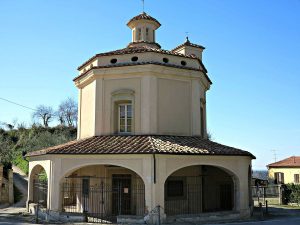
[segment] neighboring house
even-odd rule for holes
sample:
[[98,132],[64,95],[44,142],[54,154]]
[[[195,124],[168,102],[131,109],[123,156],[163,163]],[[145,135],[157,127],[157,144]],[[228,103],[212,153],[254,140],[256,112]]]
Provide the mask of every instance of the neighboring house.
[[287,158],[277,162],[267,165],[269,179],[273,181],[276,184],[286,184],[290,183],[299,184],[300,182],[299,175],[300,177],[300,157],[298,156],[293,156],[288,158]]
[[0,204],[12,204],[14,203],[14,199],[13,182],[13,173],[12,169],[10,169],[4,168],[2,164],[0,164]]
[[103,222],[125,221],[129,216],[132,220],[140,218],[150,218],[156,206],[160,205],[161,218],[171,220],[180,215],[194,217],[193,221],[208,212],[217,215],[234,215],[239,218],[250,216],[251,204],[251,160],[255,158],[252,153],[207,140],[206,92],[210,89],[211,82],[202,61],[202,54],[204,47],[192,43],[188,40],[172,50],[163,50],[157,42],[155,32],[161,25],[157,20],[143,12],[126,23],[132,31],[132,41],[123,49],[97,54],[79,67],[79,75],[73,80],[79,91],[79,108],[78,139],[65,144],[29,153],[29,202],[39,201],[39,176],[42,171],[46,171],[48,188],[44,202],[50,212],[56,211],[72,214],[85,213],[91,218],[99,219]]

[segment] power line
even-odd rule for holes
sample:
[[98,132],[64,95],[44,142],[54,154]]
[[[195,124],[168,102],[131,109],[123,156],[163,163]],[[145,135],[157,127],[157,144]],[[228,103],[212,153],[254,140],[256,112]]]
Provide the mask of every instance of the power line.
[[3,98],[0,97],[0,100],[2,100],[10,103],[24,108],[34,111],[36,111],[36,109],[31,108],[27,106],[17,103],[7,99]]

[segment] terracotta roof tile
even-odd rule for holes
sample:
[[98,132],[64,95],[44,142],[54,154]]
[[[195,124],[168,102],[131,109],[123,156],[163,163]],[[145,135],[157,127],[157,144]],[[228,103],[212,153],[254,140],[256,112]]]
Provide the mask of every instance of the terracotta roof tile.
[[197,57],[192,55],[191,56],[187,56],[183,54],[170,51],[148,46],[144,45],[146,46],[132,47],[127,47],[125,48],[112,51],[101,53],[95,55],[91,58],[85,62],[80,66],[76,69],[80,70],[90,62],[97,58],[97,57],[102,56],[121,55],[136,53],[155,52],[163,54],[178,56],[188,58],[192,58],[197,59]]
[[108,135],[106,136],[96,136],[84,139],[73,141],[60,145],[28,153],[27,156],[33,156],[49,154],[155,154],[177,154],[200,155],[235,155],[248,156],[255,158],[251,153],[235,148],[219,144],[202,138],[197,136],[172,136],[150,135],[131,135],[127,136],[115,135]]
[[146,13],[144,12],[136,16],[129,20],[129,23],[128,21],[127,25],[132,22],[134,21],[141,20],[146,20],[155,21],[153,22],[157,23],[158,26],[162,26],[161,25],[158,20],[157,20]]
[[[138,53],[151,52],[155,52],[163,54],[178,56],[186,58],[190,58],[197,59],[199,62],[206,77],[210,83],[211,85],[212,83],[207,74],[207,70],[204,65],[200,59],[193,55],[188,56],[183,54],[157,48],[146,46],[140,46],[138,47],[128,47],[126,48],[113,51],[102,53],[97,54],[84,63],[80,66],[79,65],[78,70],[82,69],[82,68],[95,59],[100,56],[121,55],[127,54]],[[145,63],[140,63],[140,65],[147,64],[156,64],[173,67],[185,69],[192,69],[188,67],[172,65],[162,63],[154,62],[143,62]],[[123,66],[138,65],[138,63],[124,63],[122,64],[117,64],[98,67],[96,68],[103,68],[116,67]],[[74,81],[83,76],[87,73],[90,69],[83,73],[73,79],[73,81]],[[97,67],[92,67],[95,68]]]
[[277,162],[273,163],[267,165],[267,167],[300,167],[300,156],[294,156],[287,158]]
[[187,41],[186,41],[182,44],[178,46],[171,50],[172,52],[175,51],[183,46],[190,46],[198,48],[204,49],[206,48],[200,45],[195,44],[191,43],[187,38]]

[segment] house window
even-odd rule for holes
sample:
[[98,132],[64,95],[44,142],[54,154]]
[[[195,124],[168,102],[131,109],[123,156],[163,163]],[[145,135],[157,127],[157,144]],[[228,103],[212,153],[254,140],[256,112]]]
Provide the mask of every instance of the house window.
[[299,181],[299,174],[294,174],[294,183],[297,183],[298,185]]
[[274,172],[274,177],[275,179],[274,183],[277,184],[284,184],[284,173],[280,172],[276,172],[275,174]]
[[131,133],[132,131],[132,110],[132,104],[128,103],[123,103],[125,104],[119,104],[118,107],[118,132],[121,133]]

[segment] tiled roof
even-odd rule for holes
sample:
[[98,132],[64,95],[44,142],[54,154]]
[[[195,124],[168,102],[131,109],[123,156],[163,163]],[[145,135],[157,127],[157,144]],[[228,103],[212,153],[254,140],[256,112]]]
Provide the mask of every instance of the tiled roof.
[[269,167],[300,167],[300,157],[298,156],[294,156],[287,158],[277,162],[269,164],[269,165],[266,166]]
[[188,58],[192,58],[197,59],[197,57],[192,55],[193,56],[187,56],[183,54],[161,49],[148,46],[144,45],[146,46],[133,47],[129,47],[117,50],[97,54],[91,58],[87,61],[82,64],[82,65],[78,67],[78,70],[82,69],[85,65],[92,61],[96,58],[100,56],[123,55],[125,54],[140,53],[151,52],[155,52],[163,54],[172,55]]
[[142,20],[148,20],[156,22],[158,25],[159,26],[161,26],[161,24],[154,18],[147,14],[147,13],[144,12],[136,16],[131,19],[130,20],[127,24],[127,25],[133,21]]
[[183,46],[190,46],[198,48],[204,49],[206,48],[200,45],[194,44],[189,41],[187,37],[187,40],[182,44],[171,50],[171,51],[175,51]]
[[248,156],[255,158],[251,153],[235,148],[219,144],[202,138],[197,136],[171,136],[149,135],[130,135],[126,136],[118,135],[108,135],[106,136],[97,136],[73,141],[60,145],[28,153],[27,156],[35,156],[49,154],[161,154],[192,155],[233,155]]

